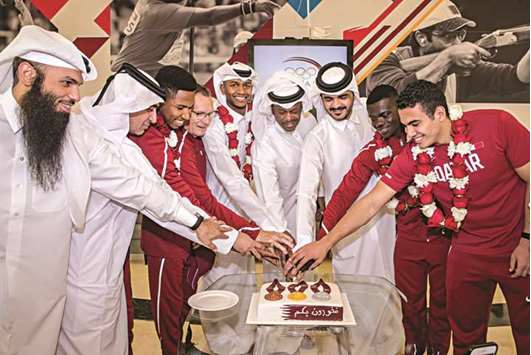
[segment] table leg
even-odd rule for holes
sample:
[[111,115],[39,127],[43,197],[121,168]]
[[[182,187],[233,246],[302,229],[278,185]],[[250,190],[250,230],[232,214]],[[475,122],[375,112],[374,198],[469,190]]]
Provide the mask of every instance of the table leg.
[[268,335],[270,332],[274,327],[270,326],[258,325],[256,335],[253,353],[253,355],[265,355],[265,351],[267,342]]
[[330,329],[331,333],[335,335],[338,349],[338,355],[352,355],[351,349],[350,346],[350,338],[348,332],[348,328],[344,327],[331,327]]

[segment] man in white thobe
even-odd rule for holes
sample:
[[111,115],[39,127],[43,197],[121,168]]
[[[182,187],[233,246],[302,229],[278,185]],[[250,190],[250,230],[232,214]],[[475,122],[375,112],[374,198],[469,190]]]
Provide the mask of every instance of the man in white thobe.
[[[356,81],[351,68],[342,63],[334,62],[322,67],[317,74],[311,98],[318,112],[322,112],[325,117],[320,117],[317,126],[307,135],[304,143],[297,196],[298,200],[297,215],[297,249],[315,239],[316,228],[315,221],[316,202],[321,180],[326,202],[328,202],[345,174],[350,168],[352,160],[356,157],[360,150],[373,137],[373,131],[366,108],[360,99]],[[390,211],[380,211],[368,225],[336,245],[333,251],[333,259],[332,263],[334,272],[340,274],[361,274],[384,277],[390,281],[394,281],[393,258],[395,227],[395,217]],[[375,185],[376,178],[371,178],[361,197]]]
[[[79,86],[86,80],[94,80],[97,75],[94,65],[69,41],[57,33],[46,31],[36,26],[25,26],[10,44],[0,54],[0,159],[4,162],[0,167],[0,198],[2,205],[0,212],[0,353],[11,355],[55,354],[65,301],[67,268],[72,230],[82,231],[86,221],[86,210],[91,189],[132,208],[143,209],[165,221],[174,221],[193,227],[200,218],[187,209],[185,200],[176,194],[169,194],[167,189],[157,181],[146,178],[141,172],[124,164],[107,143],[82,119],[69,119],[71,106],[79,100]],[[213,223],[214,235],[220,235],[223,230]]]
[[254,99],[253,122],[262,122],[264,127],[262,136],[256,139],[253,145],[252,155],[253,175],[257,193],[259,197],[265,204],[272,216],[281,223],[281,228],[289,232],[292,236],[296,236],[296,218],[297,198],[296,194],[302,153],[303,140],[307,133],[316,125],[317,121],[309,112],[311,108],[311,103],[302,82],[295,76],[284,71],[280,71],[275,73],[264,85]]
[[[283,232],[281,223],[273,218],[266,206],[256,195],[250,184],[251,156],[252,132],[255,127],[251,127],[251,117],[248,106],[252,99],[254,83],[256,76],[255,71],[248,65],[237,62],[232,64],[226,63],[216,70],[213,77],[214,87],[219,104],[217,110],[218,114],[211,123],[203,139],[208,159],[207,174],[207,182],[213,193],[218,199],[222,203],[240,214],[248,217],[264,230]],[[244,257],[235,253],[229,253],[229,255],[216,258],[214,265],[211,271],[203,277],[204,288],[224,275],[249,272],[255,272],[254,260]],[[230,138],[232,133],[236,135],[236,140]]]
[[[115,355],[128,354],[127,320],[125,294],[123,283],[123,265],[133,232],[138,210],[126,207],[97,192],[92,192],[89,201],[86,226],[82,233],[73,232],[67,282],[67,297],[59,341],[58,354]],[[101,91],[93,97],[87,97],[81,100],[81,116],[94,125],[94,129],[112,145],[116,152],[125,162],[138,169],[155,180],[160,180],[158,175],[137,145],[127,138],[127,134],[142,135],[152,122],[156,121],[155,106],[163,102],[164,92],[148,74],[137,71],[134,77],[126,72],[116,74],[108,88]],[[188,227],[175,223],[166,223],[158,221],[161,225],[174,231],[195,242],[199,242],[196,236]],[[218,251],[227,254],[235,240],[236,232],[229,232],[230,237],[228,241],[214,241]],[[206,217],[206,213],[190,204],[190,209]],[[147,86],[137,79],[142,74],[141,80],[149,82]],[[153,220],[157,221],[156,216],[146,213]],[[102,91],[101,101],[95,104]],[[154,84],[156,89],[149,90]],[[237,242],[234,247],[242,246]]]

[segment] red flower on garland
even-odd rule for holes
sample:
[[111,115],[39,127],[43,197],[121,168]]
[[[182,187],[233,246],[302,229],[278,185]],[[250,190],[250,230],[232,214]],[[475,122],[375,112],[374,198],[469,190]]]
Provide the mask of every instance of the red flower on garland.
[[452,141],[448,144],[448,155],[452,163],[452,175],[448,183],[453,195],[452,205],[449,216],[445,216],[442,210],[436,204],[433,198],[433,184],[438,181],[433,170],[433,164],[434,148],[432,147],[423,149],[418,146],[412,148],[413,159],[417,161],[415,179],[415,183],[419,190],[419,200],[422,206],[421,209],[423,213],[428,219],[428,226],[443,228],[454,231],[458,231],[467,214],[467,207],[469,200],[465,195],[469,185],[469,178],[465,162],[468,155],[475,149],[468,134],[468,126],[467,122],[461,119],[462,115],[462,110],[458,107],[451,107],[450,112]]
[[[378,165],[377,172],[380,176],[386,173],[394,158],[394,155],[391,147],[379,132],[375,132],[373,140],[376,147],[374,154],[374,158]],[[417,205],[417,198],[411,194],[408,188],[408,193],[400,194],[399,199],[393,198],[389,203],[390,208],[394,206],[396,214],[406,213],[410,209]]]
[[228,109],[220,105],[217,110],[219,117],[223,124],[225,132],[228,138],[228,146],[231,157],[235,162],[244,175],[244,176],[249,182],[252,178],[251,151],[251,147],[254,140],[254,136],[251,130],[251,123],[249,123],[245,144],[245,151],[246,155],[243,167],[241,165],[238,149],[239,145],[238,134],[238,128],[234,121],[234,119],[228,110]]

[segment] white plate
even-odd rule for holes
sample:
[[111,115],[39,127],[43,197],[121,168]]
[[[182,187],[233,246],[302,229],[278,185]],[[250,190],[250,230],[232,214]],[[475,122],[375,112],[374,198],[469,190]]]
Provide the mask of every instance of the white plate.
[[219,311],[228,309],[236,305],[239,301],[238,295],[232,292],[223,290],[211,290],[197,293],[193,295],[189,298],[188,303],[192,308],[202,311]]

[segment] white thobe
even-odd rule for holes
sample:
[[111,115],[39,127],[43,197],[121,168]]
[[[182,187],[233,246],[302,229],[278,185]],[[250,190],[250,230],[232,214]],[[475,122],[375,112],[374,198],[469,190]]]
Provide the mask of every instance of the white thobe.
[[238,153],[241,164],[240,169],[231,157],[228,146],[228,138],[221,120],[217,117],[214,118],[203,139],[208,159],[207,174],[207,183],[219,201],[234,210],[247,216],[262,228],[269,230],[276,230],[278,227],[278,221],[273,220],[264,204],[258,198],[252,189],[248,181],[245,179],[241,169],[245,161],[246,153],[245,137],[247,133],[250,120],[250,114],[242,115],[227,107],[234,120],[234,124],[238,126]]
[[302,117],[295,131],[287,132],[275,122],[268,125],[261,137],[254,142],[252,154],[253,174],[257,193],[259,197],[265,204],[272,216],[281,223],[281,228],[290,232],[291,236],[296,236],[296,227],[297,189],[304,136],[316,125],[317,121],[310,113]]
[[[83,232],[73,234],[70,255],[67,283],[67,298],[59,341],[58,354],[98,355],[119,355],[128,353],[127,330],[127,311],[123,281],[123,265],[133,232],[137,216],[137,210],[126,207],[97,192],[92,191],[87,210],[87,222]],[[92,129],[109,143],[114,153],[122,159],[123,163],[142,172],[147,177],[159,182],[167,189],[169,194],[176,194],[160,177],[137,145],[127,138],[129,127],[129,111],[136,111],[141,107],[146,107],[160,99],[128,76],[118,75],[109,88],[111,98],[104,96],[103,105],[92,107],[93,98],[84,98],[81,102],[81,116],[72,119],[84,119],[92,125]],[[178,223],[162,222],[146,211],[147,215],[154,221],[197,243],[197,236],[188,228]],[[187,209],[207,217],[206,213],[197,207],[190,204]],[[128,87],[129,96],[116,96],[111,94]],[[227,253],[232,245],[218,245],[221,252]],[[238,232],[234,231],[229,239],[235,239]],[[221,244],[227,244],[225,239]]]
[[[133,232],[138,211],[124,206],[96,192],[92,192],[90,197],[85,230],[81,233],[73,233],[67,281],[67,297],[59,342],[58,354],[115,355],[128,354],[127,311],[123,278],[123,265]],[[121,156],[125,163],[137,168],[156,180],[157,174],[136,144],[126,138],[120,146],[115,146],[116,154]],[[151,215],[151,219],[194,242],[198,242],[197,236],[188,228],[176,223],[162,223]],[[194,207],[195,211],[207,217],[205,212]],[[231,241],[235,241],[236,233],[231,233]]]
[[[238,126],[238,151],[241,164],[240,169],[230,155],[228,144],[228,138],[221,120],[217,116],[213,119],[203,139],[208,160],[207,169],[207,183],[215,197],[223,204],[240,214],[247,216],[263,229],[267,230],[282,231],[281,223],[273,219],[264,203],[259,199],[244,176],[241,169],[245,161],[245,137],[247,133],[250,120],[250,114],[242,115],[227,107],[234,120],[234,124]],[[203,277],[202,287],[206,287],[224,275],[251,272],[255,272],[255,266],[253,258],[232,252],[227,255],[216,257],[213,268]]]
[[[298,199],[297,218],[297,249],[314,240],[316,232],[315,218],[316,202],[321,180],[324,192],[325,202],[329,202],[334,192],[351,166],[352,161],[357,155],[360,150],[373,136],[373,130],[365,109],[355,107],[349,119],[338,122],[328,115],[319,121],[318,125],[307,135],[304,144],[297,195]],[[390,280],[394,280],[393,259],[395,232],[395,219],[392,213],[382,210],[365,226],[356,232],[345,238],[333,248],[333,266],[334,272],[342,274],[364,274],[384,277]],[[365,195],[376,184],[377,180],[374,176],[360,195]]]
[[0,95],[0,152],[2,180],[0,184],[0,304],[0,353],[11,355],[55,354],[65,301],[67,269],[72,228],[81,231],[84,227],[90,188],[131,208],[144,209],[166,221],[174,220],[187,225],[193,224],[196,219],[193,213],[187,210],[182,199],[177,195],[169,195],[166,189],[152,180],[147,179],[136,170],[124,165],[112,151],[111,147],[92,131],[82,119],[71,119],[67,129],[63,157],[63,177],[54,190],[46,192],[33,182],[27,165],[22,131],[18,117],[18,107],[10,89]]

